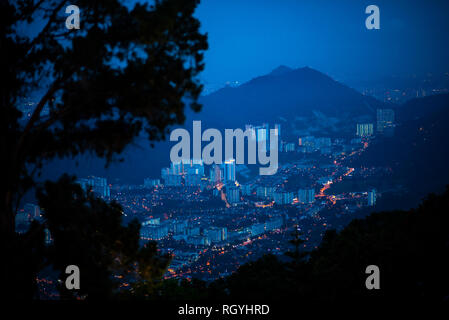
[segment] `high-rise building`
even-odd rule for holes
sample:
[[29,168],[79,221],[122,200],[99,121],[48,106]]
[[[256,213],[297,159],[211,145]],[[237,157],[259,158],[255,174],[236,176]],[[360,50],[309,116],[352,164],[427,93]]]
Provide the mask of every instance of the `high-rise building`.
[[212,243],[215,243],[227,240],[227,228],[225,227],[210,227],[209,229],[205,230],[205,235],[209,238]]
[[45,228],[44,231],[44,236],[45,234],[44,241],[45,245],[49,246],[50,245],[53,243],[53,239],[51,235],[50,230],[47,228]]
[[273,198],[274,188],[275,187],[265,186],[258,186],[256,190],[256,194],[258,198],[271,199]]
[[152,188],[160,185],[160,179],[156,179],[146,178],[144,180],[144,187],[147,188]]
[[190,166],[188,166],[184,165],[184,172],[188,171],[193,169],[195,172],[195,174],[200,174],[198,175],[203,176],[204,174],[204,167],[203,162],[201,159],[197,160],[198,159],[193,159],[190,164]]
[[107,179],[102,177],[88,176],[90,177],[78,179],[76,182],[82,187],[84,191],[92,190],[94,193],[102,197],[110,197],[110,189],[108,184],[107,183]]
[[276,203],[282,205],[290,204],[293,202],[294,194],[293,192],[281,191],[277,191],[273,193],[273,198],[275,202]]
[[376,191],[377,190],[373,189],[369,191],[368,192],[368,206],[374,206],[376,203]]
[[258,145],[261,142],[265,142],[265,149],[268,150],[269,150],[269,125],[266,123],[265,123],[261,126],[256,126],[255,129],[257,141]]
[[164,182],[165,184],[166,182],[168,178],[167,178],[170,173],[170,168],[162,168],[161,171],[161,178]]
[[191,226],[193,227],[187,227],[185,231],[186,235],[191,236],[199,236],[200,234],[200,228],[196,226]]
[[149,218],[142,222],[142,226],[153,225],[160,225],[160,218]]
[[223,177],[222,170],[219,165],[213,164],[211,168],[210,169],[210,180],[212,184],[216,184],[222,181]]
[[265,231],[265,224],[263,223],[257,223],[252,225],[249,227],[249,231],[251,235],[252,236],[256,236],[264,233]]
[[38,219],[39,219],[41,215],[40,208],[39,206],[31,203],[28,203],[24,205],[24,210],[31,220]]
[[321,138],[316,138],[315,142],[316,148],[321,148],[330,147],[332,145],[331,140],[331,138],[327,137],[319,137]]
[[174,234],[184,234],[186,229],[188,226],[188,222],[187,220],[184,220],[180,221],[175,221],[173,224],[173,230]]
[[265,227],[266,231],[270,231],[277,230],[281,228],[283,224],[283,220],[282,217],[275,217],[270,219],[265,222]]
[[202,166],[198,167],[197,166],[193,166],[189,168],[188,167],[185,177],[185,185],[188,186],[199,186],[201,183],[201,179],[203,176],[204,169]]
[[169,186],[178,187],[182,186],[182,177],[181,175],[173,174],[169,174],[167,177],[166,182],[165,180],[165,185]]
[[17,227],[22,227],[27,226],[30,222],[34,220],[38,220],[41,218],[40,211],[40,207],[36,205],[31,203],[28,203],[24,205],[23,209],[19,210],[16,215],[15,222]]
[[206,236],[196,235],[192,235],[194,236],[189,236],[186,241],[189,245],[190,244],[197,246],[209,246],[210,244],[210,239]]
[[304,137],[300,137],[298,140],[298,145],[301,146],[313,148],[315,148],[315,144],[316,144],[314,136],[308,136]]
[[298,201],[301,203],[307,204],[312,203],[315,201],[315,190],[312,188],[308,189],[299,189],[298,192]]
[[171,162],[171,170],[170,174],[183,174],[184,172],[183,163],[179,161],[177,162]]
[[229,159],[223,164],[224,178],[224,182],[226,183],[235,182],[236,178],[236,167],[235,160],[233,159]]
[[295,150],[295,144],[291,142],[292,143],[287,143],[283,144],[282,148],[281,150],[285,152],[294,152]]
[[377,132],[381,134],[389,135],[393,135],[394,133],[394,127],[395,115],[394,110],[390,109],[377,109]]
[[185,186],[190,187],[196,187],[201,185],[201,176],[197,174],[190,174],[188,173],[185,177]]
[[252,191],[251,185],[247,184],[244,184],[240,185],[240,186],[242,194],[243,195],[251,195]]
[[241,202],[240,201],[240,188],[234,185],[232,185],[226,187],[226,198],[228,202],[232,204]]
[[275,124],[274,126],[275,132],[277,134],[279,141],[281,137],[281,124]]
[[356,135],[362,137],[372,136],[374,132],[373,129],[373,124],[371,123],[364,123],[360,124],[357,124],[357,128]]
[[140,237],[145,240],[160,240],[168,236],[168,233],[169,229],[167,224],[161,224],[159,225],[150,225],[142,226],[140,232]]
[[245,124],[245,133],[247,130],[251,130],[251,135],[250,133],[249,139],[254,141],[255,139],[256,141],[257,135],[256,128],[252,125],[247,124],[246,126]]

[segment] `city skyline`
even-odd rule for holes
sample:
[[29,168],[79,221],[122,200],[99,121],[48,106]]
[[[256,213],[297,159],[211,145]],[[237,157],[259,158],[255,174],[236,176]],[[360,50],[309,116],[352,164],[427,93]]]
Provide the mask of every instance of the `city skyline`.
[[[80,1],[70,5],[63,0],[11,2],[1,3],[2,31],[0,45],[6,56],[0,72],[4,85],[0,93],[2,138],[0,144],[4,159],[0,212],[0,250],[6,258],[1,267],[2,298],[37,300],[135,300],[171,301],[167,312],[203,315],[228,315],[227,301],[251,299],[261,304],[232,307],[236,314],[253,314],[277,299],[295,308],[301,304],[288,304],[291,298],[305,304],[338,302],[445,301],[448,297],[448,248],[449,150],[449,43],[445,41],[449,25],[447,1],[391,1],[365,2],[245,0],[215,1],[180,0],[142,1],[138,0]],[[219,302],[223,308],[198,307],[203,301]],[[174,305],[185,300],[198,301],[197,307]]]

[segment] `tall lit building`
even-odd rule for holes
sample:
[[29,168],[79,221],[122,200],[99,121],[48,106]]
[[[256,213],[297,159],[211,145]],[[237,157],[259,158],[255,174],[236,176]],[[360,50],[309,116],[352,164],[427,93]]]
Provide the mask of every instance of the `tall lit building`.
[[374,206],[376,203],[376,191],[377,190],[373,189],[368,192],[368,206]]
[[311,189],[299,189],[298,192],[298,201],[301,203],[307,204],[312,203],[315,201],[315,191],[312,187]]
[[225,227],[210,227],[209,229],[205,230],[205,235],[209,238],[212,243],[216,243],[218,242],[225,241],[227,238],[227,228]]
[[281,124],[275,124],[274,126],[275,132],[277,134],[279,141],[281,137]]
[[292,143],[286,143],[282,145],[281,151],[288,152],[294,152],[295,150],[295,144],[291,142]]
[[316,143],[315,141],[315,137],[313,136],[307,136],[305,137],[300,137],[298,141],[298,145],[301,146],[307,147],[314,148]]
[[166,176],[166,180],[164,181],[165,185],[170,186],[172,186],[177,187],[182,186],[182,175],[172,174],[168,174],[170,175]]
[[76,181],[82,187],[84,191],[92,190],[95,193],[102,197],[110,197],[110,189],[108,184],[107,183],[107,179],[102,177],[88,176],[90,177],[85,178],[81,178]]
[[199,174],[199,170],[194,168],[190,168],[187,170],[187,174],[185,176],[185,185],[188,186],[195,187],[193,186],[198,186],[202,183],[201,182],[202,175]]
[[230,185],[232,186],[226,187],[226,198],[228,202],[232,204],[239,203],[240,201],[240,188],[236,186]]
[[165,186],[181,186],[182,184],[182,175],[180,174],[173,174],[173,168],[177,168],[176,171],[177,173],[179,168],[177,164],[174,167],[172,163],[171,168],[163,168],[161,171],[161,177],[163,181]]
[[374,132],[372,123],[365,123],[361,124],[357,124],[357,128],[356,135],[362,137],[372,136]]
[[265,229],[266,231],[270,231],[277,230],[281,228],[283,224],[283,221],[282,217],[275,217],[270,219],[265,222]]
[[167,224],[160,224],[158,225],[146,225],[141,227],[140,231],[140,235],[141,239],[148,240],[160,240],[168,236],[169,229]]
[[193,159],[191,163],[191,168],[195,170],[195,173],[201,176],[205,175],[204,174],[204,167],[203,162],[200,158],[199,160]]
[[321,138],[316,138],[315,143],[316,148],[322,148],[331,147],[332,143],[331,142],[331,138],[327,137],[319,137]]
[[148,178],[144,178],[144,187],[147,188],[152,188],[160,185],[160,179],[154,179]]
[[171,170],[170,174],[184,174],[183,163],[179,161],[177,162],[171,162]]
[[210,169],[210,180],[212,184],[216,184],[222,181],[223,177],[222,170],[219,165],[213,164],[211,168]]
[[169,173],[170,175],[170,168],[162,168],[161,171],[161,178],[164,182],[165,184],[168,178]]
[[261,126],[257,126],[253,129],[255,129],[257,142],[258,144],[261,142],[265,142],[265,150],[269,150],[269,125],[266,123],[265,123]]
[[290,204],[293,202],[294,194],[293,192],[281,191],[277,191],[273,193],[273,198],[275,202],[276,203],[282,205]]
[[390,109],[377,109],[377,132],[381,134],[392,135],[394,134],[394,127],[395,115],[394,110]]
[[240,186],[242,194],[242,195],[246,196],[244,195],[251,195],[252,193],[252,189],[251,185],[247,184],[241,184]]
[[273,197],[274,189],[276,188],[269,186],[258,186],[256,190],[256,194],[258,198],[268,199],[272,199]]
[[256,236],[265,233],[265,223],[257,223],[252,225],[248,228],[251,235],[252,236]]
[[28,203],[24,205],[24,211],[27,213],[31,220],[38,219],[41,217],[40,207],[36,205],[31,203]]
[[235,160],[233,159],[232,159],[225,161],[225,163],[223,165],[224,177],[224,181],[225,183],[234,182],[236,179],[236,167]]

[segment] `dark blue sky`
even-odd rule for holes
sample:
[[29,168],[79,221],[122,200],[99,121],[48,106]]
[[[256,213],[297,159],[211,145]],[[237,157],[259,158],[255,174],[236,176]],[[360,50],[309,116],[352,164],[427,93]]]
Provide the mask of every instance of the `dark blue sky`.
[[[210,49],[206,54],[206,69],[202,76],[203,80],[209,83],[221,83],[232,80],[246,81],[252,78],[266,73],[282,64],[292,67],[310,66],[344,81],[349,78],[370,79],[386,75],[449,71],[449,1],[425,0],[414,1],[394,0],[382,1],[326,0],[203,0],[196,13],[202,24],[202,30],[208,33]],[[365,25],[365,7],[374,3],[380,8],[381,30],[366,30]]]

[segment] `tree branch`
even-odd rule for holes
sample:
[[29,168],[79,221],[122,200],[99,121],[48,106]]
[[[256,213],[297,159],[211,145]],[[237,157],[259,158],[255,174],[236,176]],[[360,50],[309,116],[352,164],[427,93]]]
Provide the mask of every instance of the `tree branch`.
[[63,0],[53,11],[48,20],[47,23],[38,35],[31,41],[28,52],[30,51],[37,42],[39,40],[46,34],[52,23],[55,20],[57,13],[58,15],[59,9],[60,11],[67,1],[65,0]]
[[26,136],[28,135],[34,124],[39,118],[42,111],[48,101],[52,96],[58,89],[57,81],[54,81],[53,84],[47,92],[42,98],[39,102],[37,106],[34,110],[30,118],[17,143],[16,148],[14,155],[14,164],[18,160],[18,156],[25,140]]

